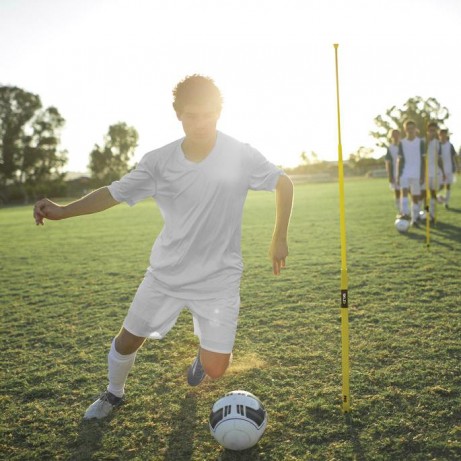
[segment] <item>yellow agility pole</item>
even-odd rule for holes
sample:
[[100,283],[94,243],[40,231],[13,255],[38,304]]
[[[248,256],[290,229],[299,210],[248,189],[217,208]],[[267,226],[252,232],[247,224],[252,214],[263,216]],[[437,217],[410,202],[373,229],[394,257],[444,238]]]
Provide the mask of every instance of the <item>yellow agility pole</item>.
[[347,413],[351,411],[350,403],[349,374],[350,376],[349,359],[349,330],[348,307],[348,282],[346,252],[346,237],[345,214],[344,181],[344,171],[342,153],[340,118],[339,78],[338,65],[338,48],[339,44],[334,44],[335,54],[336,83],[337,109],[338,143],[338,168],[339,190],[340,222],[341,261],[341,332],[342,354],[342,409],[343,413]]
[[429,180],[429,145],[430,143],[429,138],[426,134],[426,146],[425,169],[425,174],[426,194],[426,198],[425,196],[426,202],[425,208],[426,216],[426,246],[429,250],[430,244],[430,202],[431,196]]

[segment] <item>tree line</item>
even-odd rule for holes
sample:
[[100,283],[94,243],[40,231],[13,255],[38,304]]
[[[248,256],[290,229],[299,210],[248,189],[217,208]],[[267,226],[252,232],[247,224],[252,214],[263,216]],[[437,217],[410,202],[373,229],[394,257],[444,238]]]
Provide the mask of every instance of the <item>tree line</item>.
[[[19,199],[26,203],[43,196],[67,196],[66,174],[64,169],[68,159],[67,152],[60,147],[60,135],[66,121],[56,107],[43,108],[41,100],[39,96],[14,86],[0,86],[0,204]],[[110,126],[101,145],[96,144],[89,154],[89,169],[91,173],[90,188],[99,187],[119,178],[128,172],[138,141],[138,134],[135,128],[127,125],[124,121]],[[393,129],[400,129],[405,120],[410,119],[415,121],[420,137],[425,138],[428,121],[435,121],[441,126],[446,126],[450,111],[434,98],[425,99],[419,96],[408,99],[401,107],[393,106],[373,119],[377,129],[369,133],[376,139],[377,147],[387,147],[390,141],[389,134]],[[374,169],[384,168],[383,157],[377,159],[373,157],[374,150],[362,146],[350,154],[345,166],[345,173],[351,175],[362,175]],[[320,161],[315,151],[308,154],[304,151],[300,157],[300,166],[286,170],[292,174],[327,174],[336,177],[336,166],[333,162]]]
[[[55,106],[44,108],[39,96],[14,86],[0,86],[0,204],[20,200],[27,203],[43,196],[67,196],[67,186],[65,180],[66,173],[64,169],[68,160],[67,151],[60,147],[62,130],[66,121]],[[130,170],[130,162],[134,154],[138,141],[138,134],[135,128],[129,126],[123,121],[110,126],[102,144],[96,144],[89,155],[89,169],[91,173],[91,187],[98,187],[119,178]]]

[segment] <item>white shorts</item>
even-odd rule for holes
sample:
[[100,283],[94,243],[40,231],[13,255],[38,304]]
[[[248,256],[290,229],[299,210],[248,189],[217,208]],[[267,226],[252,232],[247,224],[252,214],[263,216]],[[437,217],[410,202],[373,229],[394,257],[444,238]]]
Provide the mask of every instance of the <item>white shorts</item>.
[[[429,189],[435,191],[433,190],[437,190],[439,186],[440,186],[443,184],[443,180],[442,175],[440,175],[436,178],[432,176],[429,177]],[[425,185],[424,184],[424,189],[426,189]]]
[[409,189],[412,196],[420,195],[421,191],[421,186],[419,178],[413,178],[401,177],[400,180],[400,185],[401,189]]
[[193,315],[194,333],[199,337],[201,347],[212,352],[225,353],[231,353],[234,344],[240,305],[240,298],[239,293],[221,298],[198,300],[188,300],[175,298],[158,291],[155,281],[149,272],[147,273],[137,291],[123,324],[124,328],[134,335],[152,339],[162,339],[174,326],[178,317],[183,309],[189,309]]

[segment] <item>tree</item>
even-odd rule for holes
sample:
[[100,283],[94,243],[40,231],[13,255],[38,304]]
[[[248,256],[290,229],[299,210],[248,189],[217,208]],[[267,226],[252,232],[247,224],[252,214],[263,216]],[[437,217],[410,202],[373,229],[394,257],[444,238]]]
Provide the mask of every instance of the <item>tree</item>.
[[354,174],[362,175],[368,172],[381,166],[382,168],[382,159],[377,159],[373,158],[374,149],[370,148],[361,146],[357,150],[356,152],[350,154],[349,159],[349,164],[351,165]]
[[403,129],[403,124],[406,120],[410,119],[414,121],[421,137],[425,138],[427,125],[429,121],[436,121],[439,125],[443,126],[449,117],[449,112],[447,108],[442,106],[435,98],[429,98],[426,100],[421,97],[417,96],[407,100],[401,108],[394,106],[387,110],[384,115],[379,115],[375,117],[374,121],[378,128],[376,131],[371,131],[370,134],[377,140],[376,143],[378,147],[387,147],[389,144],[389,134],[392,129]]
[[0,186],[5,196],[12,185],[21,191],[24,201],[28,202],[29,194],[36,196],[38,192],[45,193],[53,183],[61,181],[63,175],[60,171],[67,161],[66,152],[58,150],[60,142],[60,131],[66,122],[55,107],[49,107],[43,110],[40,97],[17,87],[7,86],[1,86],[0,93]]
[[104,139],[104,145],[100,146],[96,144],[90,155],[90,161],[89,168],[93,177],[98,185],[108,184],[126,174],[130,169],[129,163],[134,154],[138,139],[138,134],[135,128],[128,126],[125,122],[120,122],[110,126],[107,134]]

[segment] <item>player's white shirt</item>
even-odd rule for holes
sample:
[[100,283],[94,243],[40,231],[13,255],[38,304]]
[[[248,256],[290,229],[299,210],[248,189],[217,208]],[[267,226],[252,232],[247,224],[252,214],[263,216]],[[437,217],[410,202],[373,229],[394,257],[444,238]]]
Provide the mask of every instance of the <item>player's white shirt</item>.
[[404,178],[420,178],[421,172],[421,140],[419,137],[415,137],[412,141],[405,138],[401,141],[405,162],[401,177]]
[[440,169],[437,164],[438,162],[438,156],[440,144],[439,140],[433,139],[429,141],[427,149],[428,159],[427,158],[428,164],[428,176],[433,179],[436,175],[435,172],[440,173]]
[[203,161],[196,163],[187,160],[182,150],[183,138],[145,155],[134,170],[108,187],[115,200],[127,202],[130,206],[150,196],[155,198],[164,219],[164,227],[154,243],[151,253],[149,270],[157,283],[159,291],[181,298],[190,299],[202,299],[225,295],[238,290],[243,267],[241,253],[241,223],[243,207],[248,190],[274,190],[282,172],[255,149],[218,131],[215,147]]
[[452,147],[451,143],[447,141],[448,142],[442,143],[441,144],[441,155],[444,173],[446,175],[452,174],[454,170],[454,167],[452,159]]

